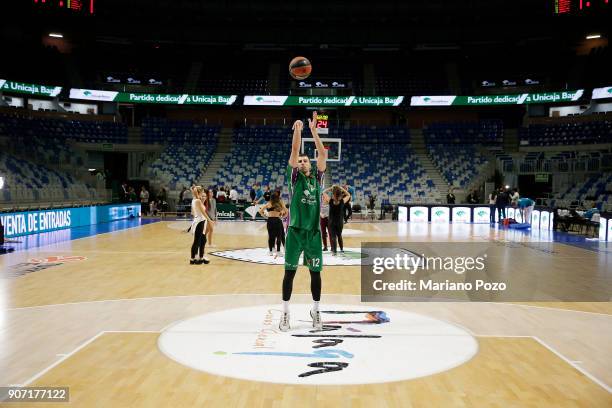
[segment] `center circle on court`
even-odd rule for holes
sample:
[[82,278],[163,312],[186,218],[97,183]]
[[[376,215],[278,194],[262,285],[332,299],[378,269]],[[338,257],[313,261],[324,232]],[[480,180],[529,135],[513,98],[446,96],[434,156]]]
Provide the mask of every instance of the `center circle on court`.
[[290,384],[327,385],[364,384],[408,380],[446,371],[470,360],[478,352],[478,344],[475,338],[462,328],[446,322],[417,314],[378,306],[326,305],[320,309],[325,329],[318,331],[313,329],[309,313],[311,305],[295,304],[291,306],[291,329],[285,333],[278,330],[281,313],[278,305],[253,306],[205,314],[176,323],[164,331],[158,339],[158,347],[168,357],[185,366],[211,374],[246,380]]

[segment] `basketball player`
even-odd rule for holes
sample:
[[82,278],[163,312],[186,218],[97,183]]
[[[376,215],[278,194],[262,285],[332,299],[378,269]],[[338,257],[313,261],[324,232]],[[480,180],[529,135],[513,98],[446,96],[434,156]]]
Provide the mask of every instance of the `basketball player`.
[[313,327],[320,330],[322,326],[319,310],[319,304],[321,292],[321,278],[320,274],[323,264],[321,233],[319,225],[321,188],[326,168],[326,151],[316,129],[316,121],[317,115],[316,110],[309,121],[310,130],[314,139],[318,155],[316,170],[313,174],[309,157],[299,153],[303,123],[298,119],[293,126],[292,147],[287,169],[287,179],[289,184],[290,202],[290,221],[286,238],[285,273],[282,286],[283,312],[279,325],[280,331],[286,331],[290,329],[289,302],[300,255],[304,252],[304,265],[309,267],[311,279],[311,291],[314,303],[310,314],[313,321]]
[[[276,251],[275,258],[282,254],[280,249],[281,243],[284,248],[285,246],[285,235],[282,217],[287,216],[288,210],[282,200],[281,200],[279,192],[275,192],[271,194],[270,201],[260,208],[259,212],[262,216],[267,218],[268,244],[270,257],[273,255],[273,249],[276,242]],[[267,215],[266,217],[265,210],[267,210]]]
[[[189,231],[194,235],[193,243],[191,249],[191,255],[190,264],[207,264],[211,261],[204,257],[204,250],[206,242],[206,225],[208,222],[213,223],[210,219],[202,200],[204,198],[203,194],[203,190],[201,186],[193,186],[192,189],[193,199],[191,205],[192,214],[194,218]],[[200,254],[197,260],[196,258],[196,253]]]

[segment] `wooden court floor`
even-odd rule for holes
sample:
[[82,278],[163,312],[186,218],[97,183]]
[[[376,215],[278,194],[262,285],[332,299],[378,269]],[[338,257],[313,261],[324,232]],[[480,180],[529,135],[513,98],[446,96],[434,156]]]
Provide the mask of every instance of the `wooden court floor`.
[[[295,385],[264,383],[214,375],[179,364],[160,351],[157,340],[170,324],[189,318],[239,307],[279,304],[283,267],[216,257],[213,252],[266,246],[265,223],[219,223],[214,238],[210,265],[192,266],[187,263],[191,236],[181,232],[181,222],[162,222],[0,256],[0,267],[9,277],[0,280],[0,385],[70,386],[70,404],[38,403],[33,406],[119,407],[180,406],[266,407],[271,406],[456,407],[612,407],[612,302],[563,302],[477,303],[413,302],[385,304],[394,309],[415,313],[465,328],[478,342],[478,352],[471,360],[449,370],[411,380],[368,384],[336,385]],[[554,243],[552,253],[537,252],[527,246],[506,246],[504,250],[513,252],[513,268],[533,268],[546,271],[577,291],[588,292],[594,283],[611,278],[612,254]],[[409,226],[392,223],[357,223],[346,225],[345,247],[359,247],[362,242],[497,242],[530,242],[538,239],[471,225],[458,228],[427,225]],[[360,268],[356,266],[325,267],[323,274],[323,304],[363,305],[360,301]],[[293,303],[310,303],[309,274],[300,268],[295,280]],[[26,266],[34,261],[50,260],[53,265],[33,271]],[[10,403],[5,406],[32,406]]]

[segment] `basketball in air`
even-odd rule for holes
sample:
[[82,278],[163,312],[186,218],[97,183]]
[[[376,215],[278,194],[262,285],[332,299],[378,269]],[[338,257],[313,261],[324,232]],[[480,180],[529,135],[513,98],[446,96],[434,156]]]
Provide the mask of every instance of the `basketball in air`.
[[299,56],[292,59],[289,65],[289,72],[292,77],[297,80],[303,80],[307,78],[311,74],[312,68],[310,61],[307,58]]

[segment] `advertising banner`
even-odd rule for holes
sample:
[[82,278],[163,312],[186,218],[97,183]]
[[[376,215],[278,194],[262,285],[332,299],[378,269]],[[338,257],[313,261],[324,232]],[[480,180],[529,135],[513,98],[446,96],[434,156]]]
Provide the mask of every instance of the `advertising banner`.
[[599,99],[612,98],[612,86],[607,86],[609,87],[598,88],[594,88],[592,92],[592,99]]
[[71,88],[70,91],[70,99],[76,99],[93,100],[97,101],[110,102],[143,103],[153,104],[204,105],[231,105],[235,103],[238,95],[205,95],[183,94],[160,94],[120,92],[86,89]]
[[402,102],[404,98],[403,96],[282,96],[260,95],[246,95],[244,98],[244,105],[253,106],[311,106],[315,107],[324,106],[353,106],[357,107],[361,106],[374,107],[378,106],[387,107],[399,106]]
[[232,220],[236,219],[236,215],[237,209],[236,205],[231,203],[217,203],[217,218],[220,219],[228,220]]
[[490,223],[490,208],[488,207],[477,207],[472,211],[474,211],[473,216],[473,222],[476,223]]
[[140,204],[133,205],[127,204],[109,205],[59,209],[8,213],[1,214],[0,218],[4,227],[4,233],[6,238],[21,236],[95,224],[135,217],[139,217],[141,208]]
[[526,104],[568,102],[580,100],[584,93],[584,89],[580,89],[575,91],[549,92],[543,93],[529,93],[517,94],[495,95],[467,96],[448,95],[436,96],[412,96],[410,106],[477,106],[500,105],[521,105]]
[[56,86],[51,86],[36,84],[32,84],[17,82],[1,79],[0,80],[0,91],[9,93],[13,93],[26,94],[40,96],[54,97],[60,94],[62,87]]
[[428,208],[426,207],[418,206],[416,207],[411,207],[410,210],[410,222],[428,222]]
[[471,221],[471,209],[467,207],[453,207],[452,212],[452,222],[455,223],[470,223]]
[[434,223],[443,223],[448,224],[450,221],[450,208],[448,207],[432,207],[431,210],[431,222]]

